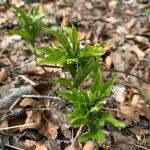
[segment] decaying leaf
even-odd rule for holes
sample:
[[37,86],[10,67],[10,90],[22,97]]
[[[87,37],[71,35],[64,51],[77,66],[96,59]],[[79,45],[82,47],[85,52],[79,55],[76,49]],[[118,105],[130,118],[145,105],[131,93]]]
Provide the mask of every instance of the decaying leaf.
[[89,141],[84,144],[86,145],[84,145],[82,150],[98,150],[98,144],[97,146],[96,142],[92,141]]
[[46,137],[51,140],[55,140],[57,137],[58,133],[57,129],[58,131],[59,126],[51,122],[47,122],[47,120],[44,125],[39,129],[39,132]]
[[0,71],[0,81],[4,81],[7,80],[8,76],[5,68],[1,68]]
[[117,114],[118,117],[124,119],[128,122],[130,123],[132,122],[136,123],[140,120],[140,116],[144,116],[148,119],[150,120],[150,114],[149,116],[150,112],[149,105],[145,105],[147,104],[142,100],[140,99],[139,95],[135,95],[132,97],[132,101],[130,102],[125,102],[120,104],[120,108],[121,114],[119,111]]
[[37,107],[42,101],[38,101],[33,99],[34,98],[25,98],[20,102],[20,106],[25,107],[29,106],[33,107]]
[[[39,112],[35,111],[37,112],[32,111],[28,111],[26,112],[27,116],[27,117],[25,121],[25,124],[34,123],[34,124],[29,127],[32,128],[39,129],[43,124],[43,112]],[[24,128],[22,128],[22,130],[26,129],[26,127]]]
[[139,45],[133,45],[130,50],[134,52],[140,60],[141,59],[145,56],[145,53],[137,46]]
[[24,145],[29,149],[34,148],[34,150],[48,150],[47,147],[40,142],[39,141],[27,140],[24,142]]

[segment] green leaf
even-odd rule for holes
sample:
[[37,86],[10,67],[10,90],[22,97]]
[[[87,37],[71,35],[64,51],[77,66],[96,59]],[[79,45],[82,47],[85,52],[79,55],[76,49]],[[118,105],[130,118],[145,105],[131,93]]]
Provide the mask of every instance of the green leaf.
[[47,54],[46,58],[44,58],[37,63],[42,64],[64,64],[66,62],[67,58],[65,52],[59,49],[49,48],[40,48],[36,49],[36,50],[39,54],[41,50],[41,53],[44,52]]
[[103,129],[95,127],[97,126],[95,125],[94,124],[91,128],[90,132],[91,136],[92,139],[95,140],[99,141],[100,143],[104,143],[105,141],[105,133],[104,135]]
[[24,20],[25,24],[29,25],[29,21],[30,21],[28,16],[26,12],[22,9],[18,7],[16,7],[13,3],[12,6],[16,11],[16,12],[20,14],[22,19]]
[[112,91],[113,85],[116,79],[116,76],[114,76],[103,86],[102,91],[102,92],[105,96],[105,97],[110,95]]
[[29,34],[27,34],[29,33],[24,30],[11,30],[10,32],[11,34],[15,34],[20,36],[25,39],[30,41],[32,38]]
[[88,117],[86,116],[88,116],[88,112],[89,112],[86,107],[87,106],[82,107],[84,106],[80,107],[78,107],[74,108],[73,112],[69,113],[67,117],[69,121],[69,122],[72,126],[76,128],[81,126],[82,125],[87,124],[89,121]]
[[57,81],[57,83],[60,83],[70,88],[73,88],[73,85],[72,81],[69,80],[65,78],[59,78]]
[[107,112],[103,112],[102,116],[105,121],[110,123],[114,125],[116,127],[125,127],[125,124],[122,122],[114,118],[111,113]]
[[59,96],[60,96],[70,101],[75,103],[76,106],[76,104],[79,105],[83,103],[89,104],[88,103],[89,101],[87,93],[85,91],[76,89],[70,89],[72,90],[68,90],[59,92]]
[[57,38],[59,42],[64,48],[67,52],[68,56],[71,57],[72,55],[70,51],[71,47],[70,46],[70,42],[69,44],[68,38],[65,34],[57,32],[58,31],[53,31],[49,29],[47,29],[48,32]]
[[99,44],[95,44],[94,46],[88,45],[86,45],[82,52],[80,54],[80,58],[91,57],[95,57],[103,55],[105,52],[104,53],[104,48]]
[[[72,127],[77,128],[81,126],[82,125],[83,125],[87,124],[89,120],[88,120],[87,116],[83,116],[81,117],[75,117],[71,119],[69,119],[69,121],[72,126]],[[79,115],[79,114],[78,113],[78,115]]]
[[78,141],[81,142],[85,142],[89,140],[91,138],[90,133],[86,132],[88,133],[83,133],[80,137],[79,135]]
[[97,93],[101,92],[101,89],[103,85],[102,75],[100,74],[100,70],[101,69],[97,68],[96,76],[91,87],[91,93]]
[[83,82],[91,71],[92,69],[92,64],[91,63],[87,63],[85,64],[80,66],[77,71],[74,79],[74,83],[75,85],[73,86],[77,87]]

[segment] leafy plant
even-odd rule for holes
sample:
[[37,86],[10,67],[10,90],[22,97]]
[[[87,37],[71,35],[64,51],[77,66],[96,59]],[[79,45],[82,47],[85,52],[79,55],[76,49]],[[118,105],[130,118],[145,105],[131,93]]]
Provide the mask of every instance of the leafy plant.
[[[90,139],[99,141],[103,143],[105,140],[105,135],[103,131],[103,127],[107,121],[117,127],[124,127],[124,123],[117,120],[110,114],[112,113],[107,112],[103,109],[105,101],[105,98],[111,94],[113,84],[115,80],[115,76],[112,77],[108,82],[104,83],[101,71],[99,67],[99,60],[100,56],[104,54],[104,49],[107,43],[104,43],[92,45],[87,45],[83,48],[80,47],[78,34],[74,26],[69,28],[64,27],[62,32],[47,30],[48,32],[52,34],[58,39],[58,43],[47,48],[47,47],[36,49],[39,56],[43,55],[37,63],[44,64],[59,64],[68,69],[70,73],[72,78],[70,80],[63,78],[58,79],[58,82],[64,84],[68,89],[64,91],[59,92],[59,96],[63,97],[63,98],[68,100],[74,104],[73,111],[67,115],[69,123],[75,128],[79,128],[80,126],[84,126],[87,130],[87,132],[83,134],[79,137],[79,141],[83,142]],[[91,86],[90,90],[82,90],[79,86],[89,74],[92,74],[94,80]]]
[[[73,87],[78,87],[91,71],[91,70],[93,67],[93,63],[97,62],[96,61],[96,58],[104,54],[104,52],[103,50],[107,43],[98,44],[92,45],[87,45],[83,48],[80,47],[79,38],[76,30],[74,26],[71,28],[72,27],[65,28],[67,27],[63,27],[63,32],[61,33],[57,31],[47,30],[50,34],[54,35],[58,40],[58,44],[52,45],[52,47],[45,47],[36,49],[36,50],[40,57],[37,59],[39,64],[47,65],[48,64],[59,64],[68,69],[72,77],[72,83],[71,83]],[[42,54],[42,58],[41,56]]]
[[79,137],[79,142],[84,142],[90,139],[92,140],[96,140],[102,143],[105,141],[105,135],[103,129],[104,126],[106,122],[108,122],[112,124],[116,127],[124,127],[124,123],[121,122],[115,119],[111,114],[112,113],[107,112],[103,109],[105,100],[106,97],[109,96],[112,90],[112,87],[115,80],[115,76],[111,78],[108,82],[104,83],[102,79],[100,77],[100,71],[98,67],[97,70],[94,81],[90,89],[91,90],[85,91],[81,89],[77,89],[73,88],[69,90],[63,91],[60,92],[59,95],[73,103],[74,103],[74,108],[72,112],[68,114],[68,119],[71,125],[75,128],[79,128],[80,126],[84,126],[87,130],[87,132],[83,134]]
[[34,44],[36,36],[42,29],[44,25],[43,26],[42,20],[44,17],[43,13],[42,15],[39,8],[41,7],[38,6],[34,7],[30,13],[28,13],[22,9],[18,7],[17,7],[14,5],[11,6],[15,9],[18,16],[18,22],[20,23],[21,29],[17,30],[15,30],[11,31],[11,33],[19,35],[23,38],[28,42],[28,48],[33,51]]

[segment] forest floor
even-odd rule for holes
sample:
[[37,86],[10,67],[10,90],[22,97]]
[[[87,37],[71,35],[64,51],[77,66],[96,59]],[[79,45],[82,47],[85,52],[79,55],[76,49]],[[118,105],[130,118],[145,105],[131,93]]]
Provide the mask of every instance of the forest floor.
[[[108,79],[112,73],[117,74],[117,80],[114,86],[113,91],[111,96],[107,98],[106,109],[112,113],[117,118],[125,122],[126,126],[124,129],[118,129],[109,124],[105,126],[106,140],[105,144],[99,144],[95,142],[89,141],[83,144],[79,143],[75,143],[74,150],[94,150],[98,149],[111,150],[150,150],[150,17],[146,16],[146,12],[150,9],[150,0],[72,0],[45,0],[41,5],[46,16],[43,20],[50,28],[59,29],[61,25],[69,25],[74,24],[78,31],[80,39],[82,44],[101,42],[111,40],[111,45],[106,51],[101,60],[101,64],[104,68],[104,79]],[[11,149],[21,150],[25,149],[46,150],[68,150],[77,131],[76,129],[72,129],[67,123],[65,114],[71,107],[69,103],[64,100],[44,98],[42,95],[48,95],[53,97],[57,97],[57,91],[64,88],[61,86],[52,82],[60,76],[67,76],[67,74],[62,68],[48,67],[43,68],[36,65],[35,56],[28,51],[24,40],[20,37],[9,33],[10,30],[18,27],[15,11],[11,7],[7,1],[0,5],[0,97],[0,149],[4,150]],[[42,33],[36,40],[36,47],[41,47],[50,43],[54,39]],[[28,4],[20,0],[12,0],[17,6],[22,7],[27,10],[31,10],[34,3]],[[5,106],[2,101],[8,99],[13,99],[10,103]],[[84,84],[85,87],[89,87],[90,81],[86,80]],[[20,96],[12,97],[12,90]],[[43,97],[33,97],[40,94]]]

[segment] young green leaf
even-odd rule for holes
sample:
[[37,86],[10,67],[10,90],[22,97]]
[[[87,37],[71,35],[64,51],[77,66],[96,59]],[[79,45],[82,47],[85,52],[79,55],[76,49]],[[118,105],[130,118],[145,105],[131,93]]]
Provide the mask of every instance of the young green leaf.
[[73,84],[72,81],[69,80],[65,78],[60,78],[55,82],[60,83],[64,85],[69,88],[73,88]]
[[105,141],[105,135],[102,128],[98,128],[96,125],[92,125],[94,126],[91,126],[90,134],[92,139],[100,142],[100,143],[104,143]]
[[83,142],[84,142],[88,141],[91,137],[90,133],[89,132],[85,132],[87,133],[83,133],[80,137],[79,135],[78,141],[82,143]]

